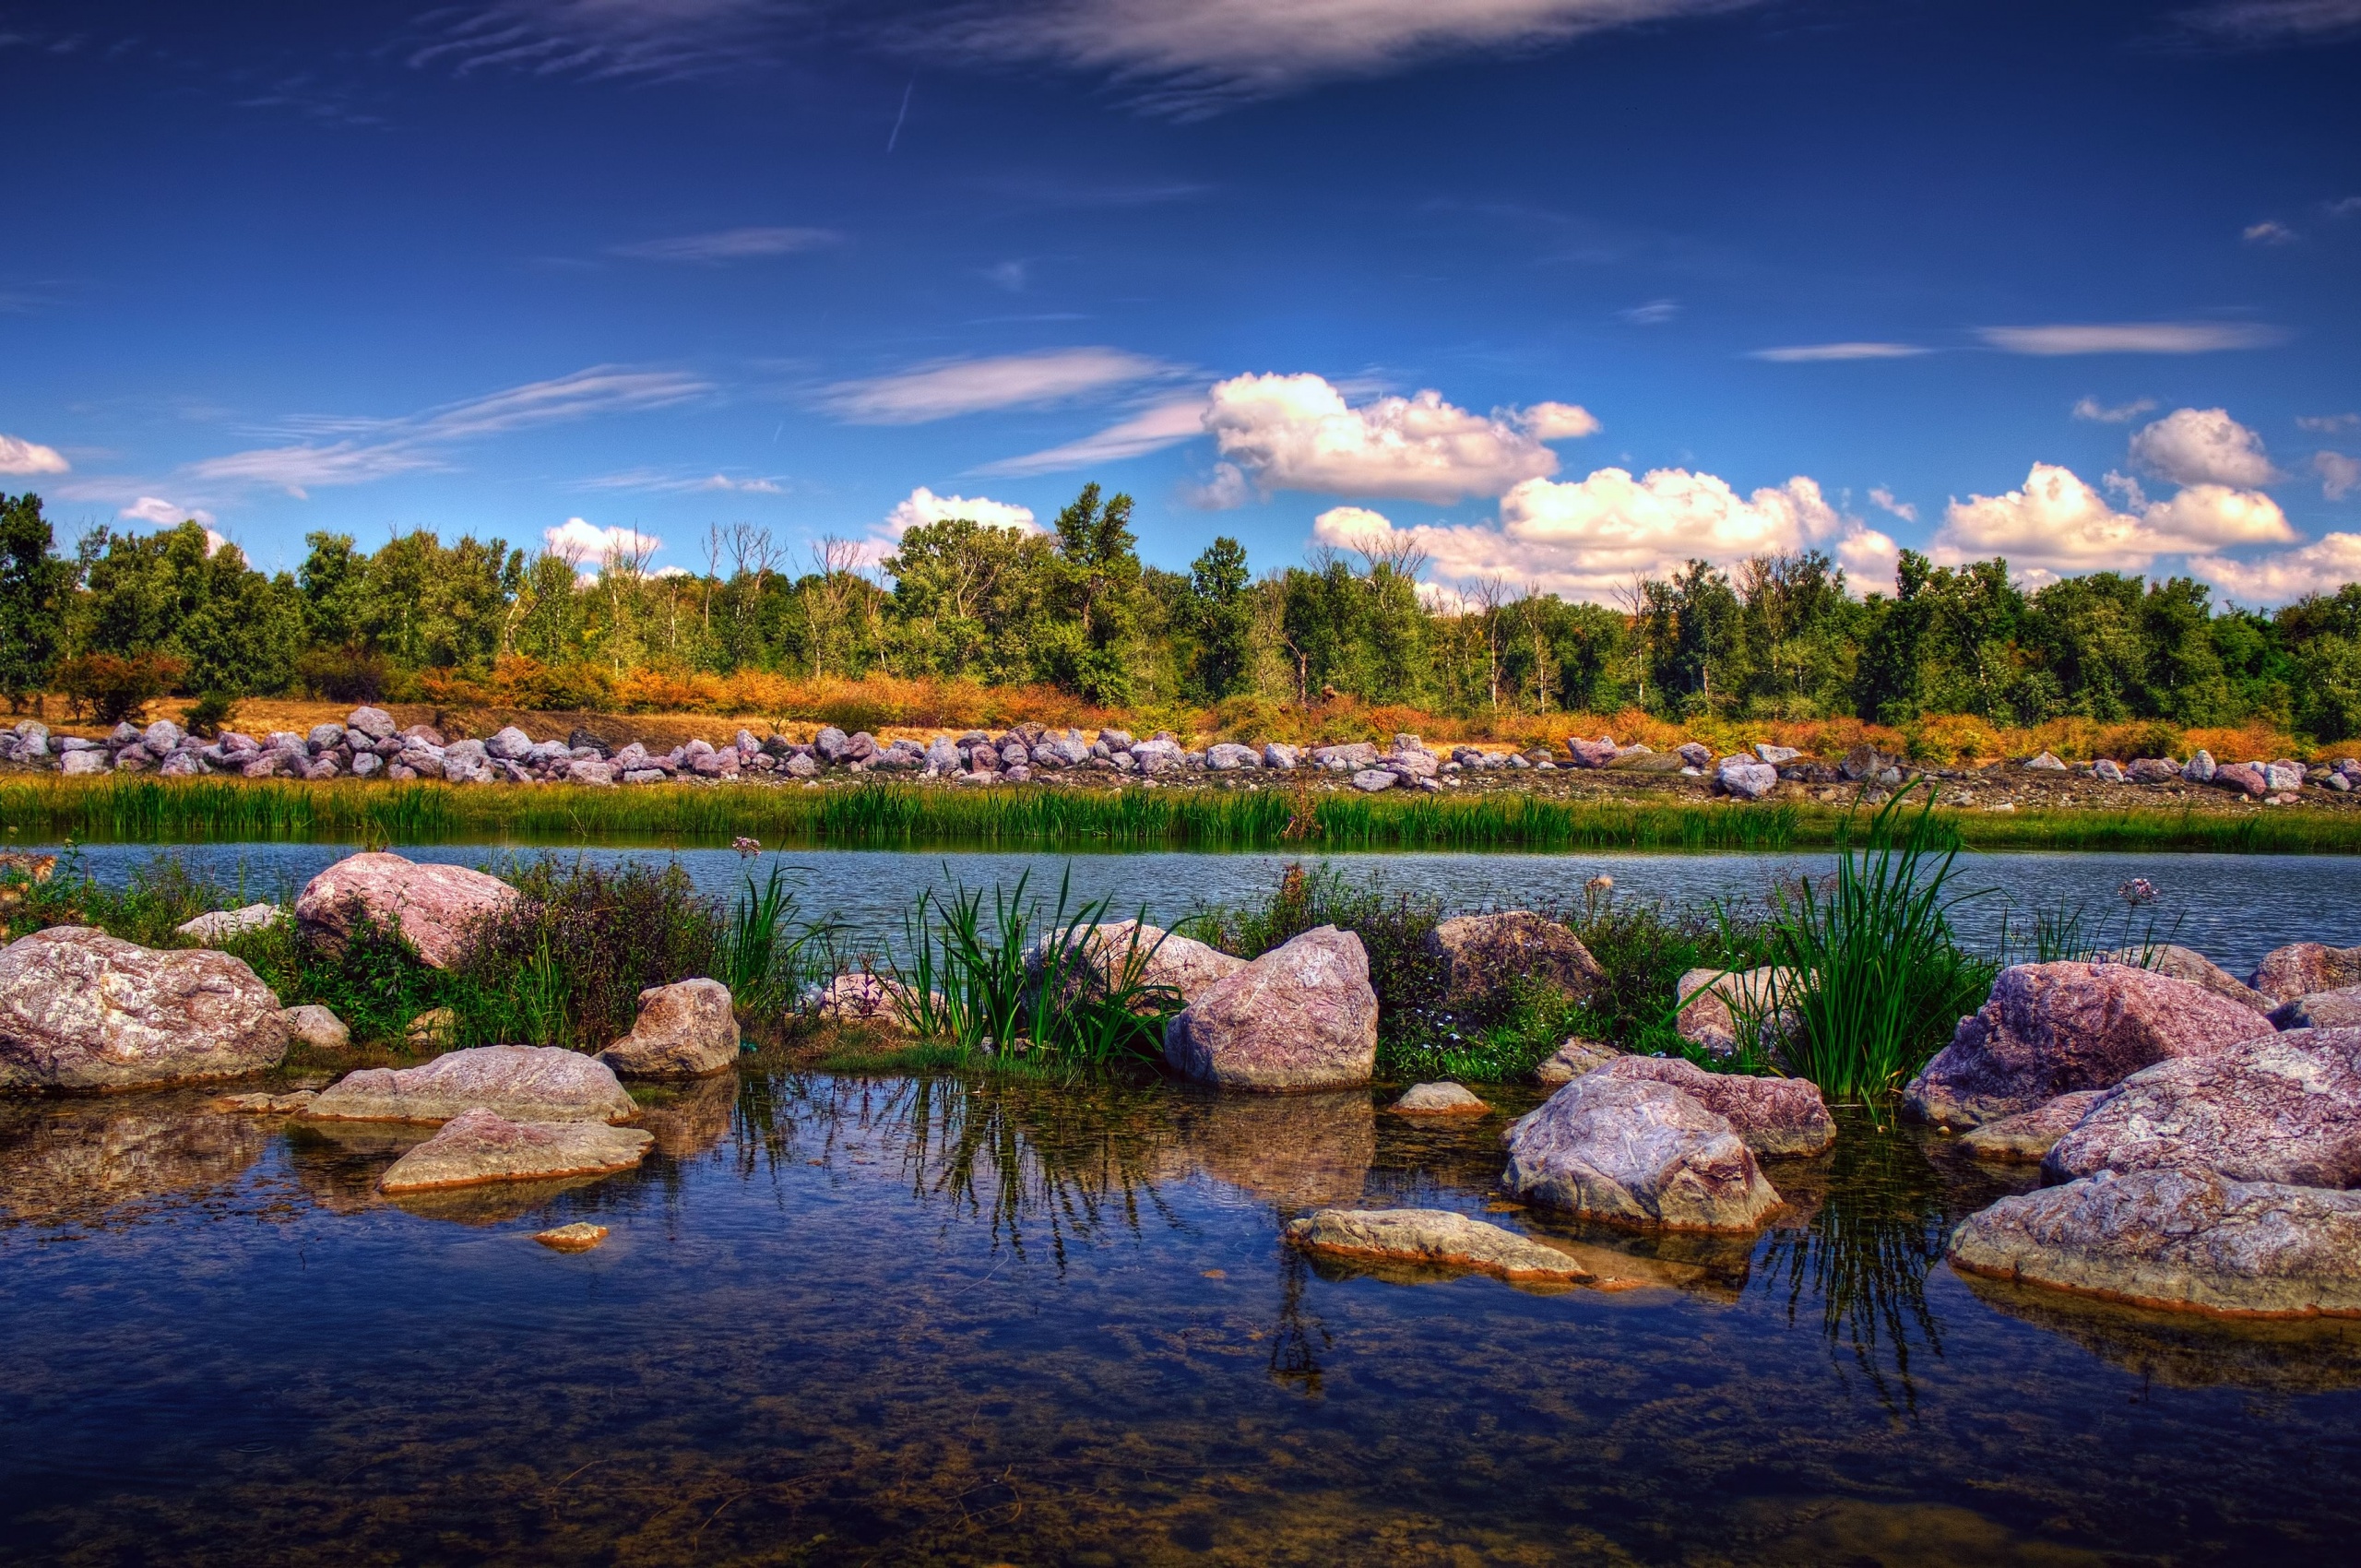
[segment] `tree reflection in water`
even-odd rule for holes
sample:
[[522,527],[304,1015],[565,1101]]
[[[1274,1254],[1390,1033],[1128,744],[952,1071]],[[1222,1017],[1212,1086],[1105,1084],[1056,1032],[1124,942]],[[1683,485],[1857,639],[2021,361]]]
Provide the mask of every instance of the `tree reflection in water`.
[[1169,1174],[1176,1133],[1158,1084],[1111,1079],[1042,1080],[1008,1075],[943,1075],[886,1078],[789,1075],[751,1081],[739,1099],[742,1167],[801,1160],[829,1165],[873,1150],[898,1159],[916,1200],[947,1200],[955,1218],[986,1220],[994,1250],[1004,1244],[1021,1260],[1046,1234],[1049,1255],[1062,1271],[1069,1241],[1100,1239],[1117,1229],[1136,1235],[1149,1213],[1176,1228],[1181,1223],[1156,1194],[1156,1180]]
[[1858,1111],[1838,1110],[1839,1137],[1825,1158],[1768,1172],[1790,1202],[1809,1212],[1808,1219],[1773,1230],[1761,1255],[1759,1277],[1768,1291],[1786,1285],[1789,1322],[1795,1321],[1809,1295],[1818,1299],[1832,1359],[1844,1348],[1888,1408],[1916,1412],[1911,1361],[1915,1348],[1941,1358],[1941,1324],[1926,1301],[1926,1277],[1942,1258],[1957,1200],[1951,1185],[1910,1136],[1877,1128]]

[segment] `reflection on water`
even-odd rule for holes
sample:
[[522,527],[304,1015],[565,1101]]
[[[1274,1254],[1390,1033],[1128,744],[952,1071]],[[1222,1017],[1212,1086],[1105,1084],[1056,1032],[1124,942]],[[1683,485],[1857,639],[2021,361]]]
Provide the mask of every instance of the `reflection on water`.
[[[2063,1562],[2286,1560],[2361,1528],[2361,1330],[2340,1324],[2238,1330],[1958,1278],[1939,1261],[1947,1224],[2002,1189],[1969,1160],[1848,1118],[1833,1155],[1771,1169],[1794,1206],[1761,1238],[1643,1238],[1560,1220],[1500,1199],[1498,1133],[1523,1096],[1467,1125],[1383,1116],[1369,1094],[1224,1098],[1165,1085],[778,1075],[704,1080],[642,1098],[658,1145],[640,1170],[593,1182],[499,1190],[452,1205],[386,1204],[374,1178],[423,1132],[210,1114],[201,1095],[0,1103],[0,1300],[13,1354],[0,1360],[0,1556],[45,1561],[953,1562]],[[1451,1207],[1528,1231],[1643,1289],[1517,1290],[1488,1278],[1337,1266],[1278,1244],[1285,1218],[1338,1202]],[[611,1228],[604,1248],[568,1257],[532,1245],[532,1231],[576,1218]]]

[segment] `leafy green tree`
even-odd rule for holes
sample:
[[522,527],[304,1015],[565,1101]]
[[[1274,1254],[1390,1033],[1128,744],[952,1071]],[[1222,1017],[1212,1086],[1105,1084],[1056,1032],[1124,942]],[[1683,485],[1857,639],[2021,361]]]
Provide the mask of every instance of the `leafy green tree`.
[[1220,536],[1192,564],[1188,580],[1188,620],[1197,643],[1192,686],[1203,700],[1216,701],[1247,689],[1251,678],[1256,616],[1250,592],[1251,576],[1244,549],[1234,538]]
[[0,493],[0,692],[7,695],[12,710],[20,709],[27,696],[42,692],[61,651],[64,619],[76,576],[73,565],[54,556],[53,529],[43,517],[40,496],[30,493],[13,497]]
[[1097,484],[1090,482],[1056,518],[1054,553],[1046,608],[1050,612],[1038,645],[1049,678],[1095,702],[1121,706],[1133,700],[1135,675],[1130,660],[1138,627],[1141,570],[1131,529],[1132,497],[1120,493],[1102,501]]
[[180,681],[186,691],[238,695],[272,694],[287,689],[303,645],[303,602],[300,587],[285,574],[274,579],[250,568],[236,545],[213,547],[205,527],[192,520],[153,534],[110,533],[89,571],[91,649],[115,655],[164,654],[185,662]]

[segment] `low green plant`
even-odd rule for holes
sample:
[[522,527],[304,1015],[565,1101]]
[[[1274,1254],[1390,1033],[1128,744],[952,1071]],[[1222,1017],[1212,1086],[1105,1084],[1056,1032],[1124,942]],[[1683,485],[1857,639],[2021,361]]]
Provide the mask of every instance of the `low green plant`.
[[1997,973],[1997,965],[1959,947],[1948,919],[1962,896],[1947,896],[1957,847],[1936,849],[1931,784],[1916,811],[1905,811],[1912,785],[1885,803],[1867,824],[1865,842],[1842,846],[1834,875],[1823,885],[1807,880],[1774,893],[1773,915],[1763,929],[1769,959],[1796,972],[1784,1001],[1797,1021],[1782,1051],[1789,1072],[1815,1083],[1829,1099],[1879,1107],[1949,1039],[1959,1017],[1982,1004]]

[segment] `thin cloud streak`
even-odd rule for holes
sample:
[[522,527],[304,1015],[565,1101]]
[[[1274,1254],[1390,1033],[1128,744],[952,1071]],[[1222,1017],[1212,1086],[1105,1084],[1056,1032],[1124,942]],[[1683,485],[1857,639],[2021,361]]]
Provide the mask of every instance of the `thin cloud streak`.
[[972,471],[981,475],[1014,476],[1045,473],[1124,460],[1174,445],[1205,434],[1204,418],[1208,404],[1204,393],[1195,393],[1159,403],[1092,435],[1051,448],[990,463]]
[[1984,327],[1977,334],[1986,343],[2009,353],[2042,357],[2120,353],[2186,354],[2263,348],[2284,342],[2286,333],[2273,326],[2242,323],[2153,322]]
[[1161,361],[1113,348],[1094,347],[964,360],[937,361],[892,374],[836,383],[825,390],[821,404],[847,422],[864,424],[915,424],[980,412],[1048,405],[1173,374],[1179,368]]
[[1852,341],[1783,347],[1754,350],[1748,357],[1773,362],[1825,362],[1889,360],[1916,357],[1933,351],[1919,346],[1896,342]]
[[811,227],[773,226],[742,228],[610,246],[609,254],[628,259],[707,265],[808,253],[840,244],[845,236],[834,230]]
[[711,385],[686,373],[597,366],[564,376],[523,385],[401,419],[314,417],[287,421],[283,428],[301,436],[343,435],[347,439],[326,442],[310,439],[200,460],[184,469],[185,476],[204,483],[273,486],[302,498],[311,488],[351,485],[447,466],[443,447],[491,436],[618,412],[643,411],[683,403],[711,392]]

